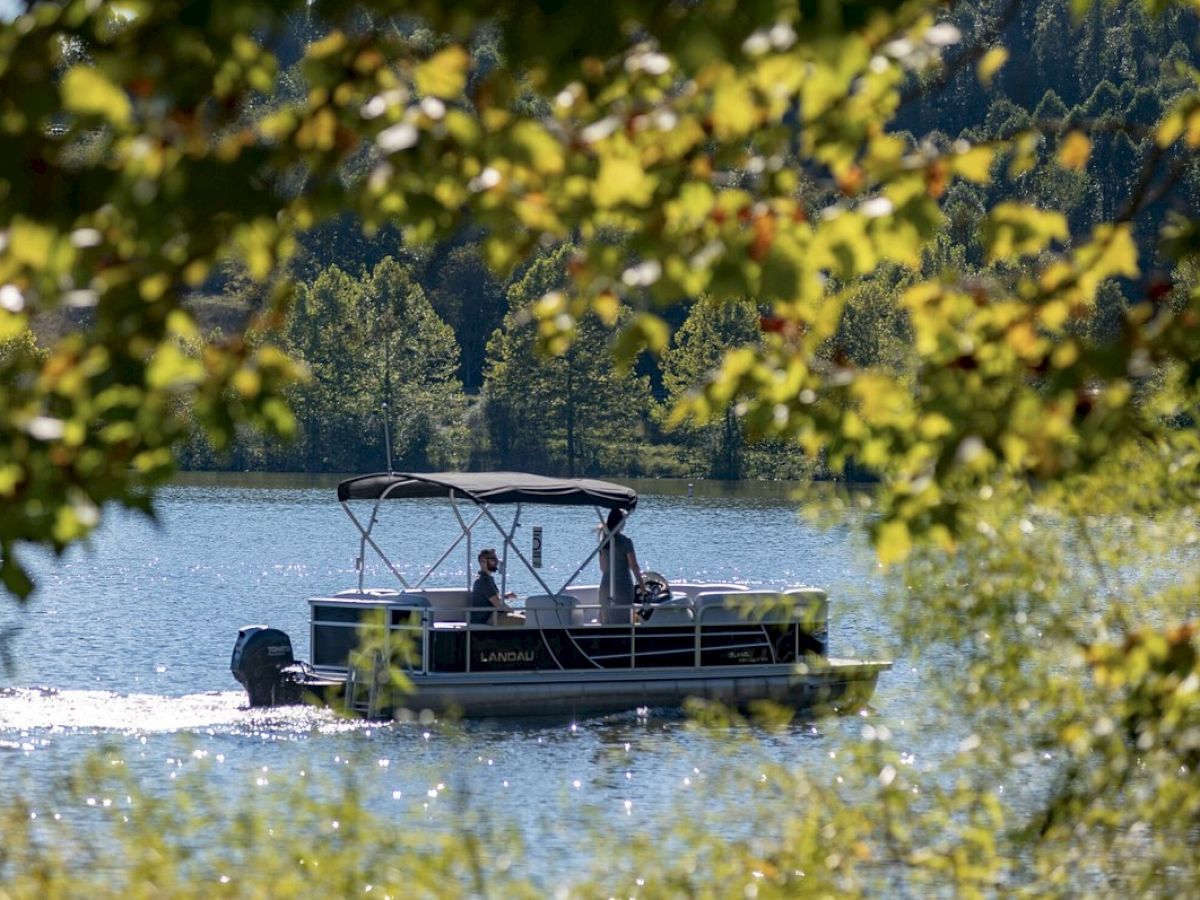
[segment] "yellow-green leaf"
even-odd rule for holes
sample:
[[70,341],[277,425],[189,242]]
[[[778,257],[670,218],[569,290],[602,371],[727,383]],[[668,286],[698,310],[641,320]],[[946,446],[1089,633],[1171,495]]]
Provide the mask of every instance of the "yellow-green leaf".
[[1009,201],[998,204],[985,221],[983,228],[983,239],[988,251],[989,260],[1000,260],[1035,254],[1046,248],[1052,240],[1065,240],[1069,234],[1066,219],[1060,212],[1039,209],[1023,204]]
[[513,126],[512,141],[520,152],[520,161],[546,176],[559,174],[565,169],[565,154],[561,145],[541,125],[528,121],[522,121]]
[[912,548],[912,541],[908,526],[902,521],[889,521],[881,524],[876,532],[876,548],[879,561],[886,566],[901,562],[908,556]]
[[308,45],[305,52],[305,56],[310,59],[321,59],[339,53],[346,45],[346,38],[344,33],[339,30],[334,30],[325,37]]
[[414,78],[417,89],[422,95],[448,99],[453,99],[461,94],[465,86],[470,58],[466,51],[458,45],[452,45],[440,51],[416,67]]
[[995,47],[988,51],[979,61],[977,65],[977,76],[979,81],[984,87],[988,87],[1000,69],[1007,62],[1009,55],[1008,50],[1002,47]]
[[654,180],[647,176],[639,160],[631,153],[619,153],[602,157],[596,180],[592,188],[592,198],[599,208],[612,208],[623,203],[629,203],[635,206],[648,206],[653,194]]
[[132,106],[126,93],[98,69],[88,66],[74,66],[64,75],[61,86],[64,108],[71,112],[86,115],[99,115],[118,127],[128,124],[132,113]]
[[53,229],[20,217],[15,217],[9,229],[9,253],[14,261],[34,269],[41,269],[48,266],[56,235]]
[[619,336],[613,350],[614,358],[617,365],[627,369],[642,351],[647,349],[656,354],[664,351],[670,339],[670,329],[662,319],[650,313],[640,313]]
[[146,380],[149,387],[157,389],[170,389],[198,384],[205,376],[204,368],[200,361],[187,355],[176,344],[162,344],[146,368]]
[[620,307],[618,298],[612,292],[605,292],[596,297],[592,302],[592,308],[596,314],[606,326],[611,327],[615,325],[618,318]]
[[23,477],[23,471],[21,467],[13,462],[0,467],[0,496],[7,496],[13,493],[16,486]]
[[1082,171],[1086,168],[1092,149],[1092,141],[1080,131],[1072,131],[1064,139],[1058,151],[1058,162],[1065,168],[1077,171]]
[[975,146],[963,152],[954,154],[950,160],[953,173],[976,183],[986,183],[990,181],[990,170],[994,157],[994,151],[991,147]]
[[744,136],[754,129],[758,121],[758,110],[751,92],[747,85],[739,79],[729,76],[718,85],[714,94],[713,105],[713,128],[717,137],[723,139],[732,139]]
[[0,342],[4,342],[17,337],[24,333],[28,326],[27,316],[23,313],[13,313],[0,307]]

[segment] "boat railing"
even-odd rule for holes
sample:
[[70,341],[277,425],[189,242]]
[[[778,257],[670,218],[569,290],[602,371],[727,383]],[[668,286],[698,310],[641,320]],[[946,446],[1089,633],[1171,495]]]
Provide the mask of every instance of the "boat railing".
[[[607,607],[599,602],[583,603],[571,595],[532,595],[523,599],[524,608],[509,612],[486,606],[475,606],[448,591],[440,599],[454,599],[453,607],[435,604],[422,594],[356,592],[355,596],[314,600],[312,627],[313,662],[317,667],[341,668],[359,646],[371,646],[411,673],[426,673],[432,637],[438,631],[464,631],[466,671],[471,670],[473,636],[529,629],[560,631],[593,666],[611,668],[612,661],[628,659],[630,669],[665,656],[690,652],[693,667],[702,667],[707,652],[718,649],[724,652],[749,651],[770,647],[772,660],[780,650],[778,640],[790,631],[793,658],[824,654],[828,623],[826,598],[823,591],[802,589],[782,592],[749,590],[700,592],[693,596],[684,595],[649,607]],[[654,641],[688,637],[688,646],[656,647]],[[628,608],[629,621],[613,621],[614,612],[621,617]],[[473,614],[487,618],[486,622],[473,621]],[[578,642],[585,639],[587,651]]]

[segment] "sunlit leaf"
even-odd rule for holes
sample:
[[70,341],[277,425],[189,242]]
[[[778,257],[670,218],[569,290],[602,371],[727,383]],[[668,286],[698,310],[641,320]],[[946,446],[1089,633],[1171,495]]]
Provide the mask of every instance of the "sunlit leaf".
[[116,85],[101,71],[93,67],[80,65],[70,68],[63,76],[61,87],[64,108],[72,112],[87,115],[98,115],[120,128],[128,124],[132,113],[132,106],[126,92]]
[[996,75],[1009,58],[1009,51],[1003,47],[993,47],[984,54],[977,64],[976,69],[977,78],[984,87],[989,87]]
[[1007,201],[997,205],[988,216],[984,223],[982,232],[989,259],[996,260],[1011,259],[1019,256],[1035,254],[1043,250],[1053,241],[1067,239],[1068,231],[1065,217],[1060,212],[1044,210],[1020,203]]
[[976,146],[962,152],[956,153],[951,157],[951,166],[954,173],[976,183],[987,183],[990,179],[990,170],[995,156],[994,150],[988,147]]
[[512,141],[521,152],[523,161],[539,172],[546,175],[556,175],[562,173],[565,167],[565,155],[562,146],[541,126],[532,122],[524,122],[516,124],[512,131]]
[[653,195],[655,181],[645,171],[636,156],[626,151],[612,152],[602,156],[597,176],[592,189],[592,198],[599,208],[608,209],[627,203],[633,206],[642,207],[648,205]]
[[887,566],[901,562],[908,557],[912,549],[912,541],[908,526],[903,521],[888,521],[880,524],[875,534],[875,547],[880,563]]
[[1077,171],[1084,171],[1091,156],[1092,146],[1090,139],[1080,131],[1071,131],[1063,140],[1058,152],[1059,163],[1065,168]]
[[422,95],[448,99],[453,99],[461,94],[465,86],[470,59],[466,51],[458,45],[450,45],[416,67],[414,78],[417,89]]

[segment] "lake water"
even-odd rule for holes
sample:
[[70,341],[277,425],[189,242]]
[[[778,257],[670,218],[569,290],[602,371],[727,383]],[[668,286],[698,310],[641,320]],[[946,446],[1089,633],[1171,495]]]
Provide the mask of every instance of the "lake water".
[[[204,765],[211,783],[233,795],[302,772],[352,776],[373,807],[397,822],[433,829],[453,827],[462,797],[486,798],[498,825],[548,852],[529,855],[517,865],[544,885],[563,881],[583,854],[579,837],[592,827],[632,838],[683,815],[730,836],[755,826],[750,820],[704,818],[718,801],[735,807],[745,785],[731,779],[731,749],[748,737],[761,757],[835,779],[839,752],[861,743],[864,727],[888,726],[897,748],[919,767],[951,753],[962,735],[934,722],[920,700],[923,667],[939,664],[936,658],[911,659],[895,645],[881,610],[882,580],[855,522],[820,529],[804,521],[782,485],[759,485],[729,489],[700,483],[692,496],[678,484],[637,483],[641,499],[628,527],[643,566],[675,579],[732,581],[771,587],[806,583],[824,587],[831,598],[830,647],[834,655],[893,658],[896,667],[881,677],[871,709],[860,715],[797,723],[777,733],[745,728],[719,733],[693,728],[678,714],[652,710],[578,722],[469,722],[450,730],[438,724],[349,722],[325,710],[249,710],[228,666],[238,627],[265,622],[289,632],[299,657],[308,658],[307,596],[355,586],[356,535],[327,483],[197,477],[161,492],[158,522],[114,511],[88,545],[59,559],[27,556],[40,587],[25,608],[3,599],[0,621],[8,667],[0,670],[0,791],[29,799],[34,809],[71,817],[56,789],[59,780],[100,747],[118,756],[149,791],[185,770]],[[407,577],[418,577],[458,532],[448,506],[394,503],[386,511],[384,545]],[[564,581],[595,540],[589,511],[526,507],[517,543],[527,549],[533,524],[545,530],[544,573],[552,588]],[[463,551],[428,583],[464,584]],[[511,565],[508,587],[522,594],[538,590],[528,574]],[[369,565],[367,584],[395,586],[386,570]],[[595,583],[594,565],[580,580]]]

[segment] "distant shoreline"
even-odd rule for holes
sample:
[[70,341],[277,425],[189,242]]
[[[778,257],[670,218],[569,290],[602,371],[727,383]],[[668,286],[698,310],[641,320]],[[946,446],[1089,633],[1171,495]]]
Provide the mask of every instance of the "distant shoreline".
[[[847,481],[819,478],[809,481],[795,480],[741,479],[734,480],[606,476],[591,476],[630,485],[641,493],[675,496],[717,497],[733,494],[740,496],[779,496],[793,493],[813,485],[859,490],[873,487],[875,483],[868,481]],[[360,473],[318,473],[258,471],[181,470],[172,479],[170,484],[189,487],[226,486],[253,487],[286,489],[291,488],[333,489],[343,480]]]

